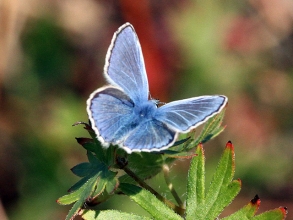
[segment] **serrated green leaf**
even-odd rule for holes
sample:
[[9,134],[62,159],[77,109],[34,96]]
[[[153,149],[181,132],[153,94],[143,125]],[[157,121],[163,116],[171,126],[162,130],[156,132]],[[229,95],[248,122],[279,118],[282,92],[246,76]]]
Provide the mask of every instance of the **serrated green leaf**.
[[234,149],[231,143],[228,143],[220,160],[215,173],[214,173],[208,193],[206,198],[209,202],[214,201],[216,200],[217,196],[222,188],[227,186],[232,180],[234,175],[235,169],[235,160],[234,162],[235,157],[234,153]]
[[83,138],[79,137],[81,138],[76,138],[77,142],[81,145],[87,150],[93,152],[94,152],[96,146],[93,139],[89,138]]
[[[234,149],[233,145],[229,142],[228,142],[225,149],[223,154],[220,160],[217,168],[216,171],[213,176],[211,184],[207,193],[206,200],[205,216],[209,215],[211,218],[215,218],[219,215],[222,210],[219,209],[219,207],[223,207],[226,204],[218,204],[223,202],[228,203],[224,201],[219,198],[225,194],[222,193],[228,193],[229,187],[234,175],[235,169],[235,160]],[[238,189],[236,182],[232,190],[233,193],[234,191],[239,192],[240,188]],[[236,192],[236,195],[232,198],[230,202],[231,202],[233,198],[238,194]],[[230,194],[233,196],[235,193]],[[212,217],[211,214],[215,214]]]
[[100,211],[86,210],[82,215],[83,219],[86,220],[103,220],[107,219],[120,220],[151,220],[151,218],[140,216],[123,212],[122,212],[115,210]]
[[118,179],[120,183],[125,183],[134,184],[135,186],[136,182],[136,181],[127,174],[120,176]]
[[287,210],[281,207],[282,208],[277,208],[273,210],[267,211],[252,218],[252,220],[282,220],[286,218],[287,214]]
[[[190,138],[191,137],[189,137],[176,141],[172,147],[174,147],[182,144],[187,142]],[[165,152],[164,150],[163,152]]]
[[95,136],[94,140],[95,146],[93,150],[95,154],[95,155],[98,159],[100,162],[104,162],[104,163],[106,162],[105,153],[105,149],[97,139]]
[[113,192],[115,190],[116,190],[119,184],[118,179],[116,176],[117,174],[117,172],[114,172],[110,170],[106,167],[105,166],[101,176],[101,182],[102,180],[106,182],[106,190],[109,194]]
[[99,177],[97,181],[96,187],[93,193],[92,194],[93,197],[96,197],[100,195],[105,189],[107,182],[106,180]]
[[114,164],[115,160],[115,152],[117,148],[117,146],[110,145],[105,151],[105,163],[109,165],[110,166]]
[[92,165],[90,163],[86,162],[82,163],[81,163],[77,165],[72,168],[71,169],[72,172],[76,175],[80,177],[84,177],[90,173],[91,171],[92,173]]
[[[211,219],[215,219],[220,213],[233,199],[240,191],[241,184],[240,180],[232,181],[234,174],[235,168],[234,153],[234,149],[232,144],[228,142],[225,149],[223,154],[219,162],[218,166],[214,175],[205,199],[203,194],[204,186],[203,173],[203,167],[198,174],[196,169],[200,169],[197,165],[201,163],[204,167],[204,160],[200,163],[195,160],[200,159],[200,155],[197,159],[197,157],[193,158],[194,165],[192,163],[188,184],[191,184],[188,186],[187,199],[187,219],[195,219],[200,220]],[[201,175],[203,177],[194,177],[197,175]],[[192,185],[189,181],[193,182],[196,186]],[[198,201],[202,201],[199,206]],[[192,179],[190,174],[194,175]],[[198,155],[201,154],[199,150]],[[195,190],[197,193],[192,192]]]
[[203,205],[205,198],[205,162],[204,153],[202,145],[198,145],[196,152],[197,156],[192,159],[188,174],[187,188],[186,213],[186,219],[189,220],[187,219],[193,220],[194,218],[195,213],[196,213],[199,206]]
[[146,190],[134,185],[125,183],[121,183],[119,187],[122,192],[129,197],[150,214],[157,220],[164,220],[168,219],[173,220],[181,220],[183,219],[172,210],[154,196],[153,194]]
[[89,172],[89,174],[81,179],[71,187],[68,191],[74,191],[76,190],[84,184],[91,178],[96,175],[98,176],[102,175],[103,171],[108,170],[108,169],[104,163],[100,163],[91,152],[88,151],[88,157],[91,162],[91,172]]
[[236,212],[227,217],[226,217],[221,220],[236,220],[240,219],[249,220],[254,216],[258,209],[260,204],[260,200],[257,195],[256,195],[254,199],[252,200],[245,206]]
[[98,165],[102,163],[100,162],[104,162],[99,160],[98,159],[92,152],[88,151],[87,152],[88,161],[92,164],[97,164]]
[[77,214],[86,200],[88,198],[89,198],[94,190],[96,183],[97,177],[98,179],[98,174],[88,179],[88,180],[84,185],[82,188],[84,189],[80,194],[80,196],[76,203],[73,206],[66,217],[66,220],[70,220],[74,218]]
[[127,167],[133,171],[136,175],[142,179],[146,179],[154,176],[158,174],[162,169],[164,162],[163,156],[161,154],[151,153],[141,152],[143,153],[133,153],[129,155],[127,159],[128,163]]
[[[190,152],[182,152],[167,150],[169,151],[165,151],[164,154],[164,156],[172,159],[190,159],[194,157],[195,155],[196,157],[196,153]],[[172,162],[175,160],[170,160],[170,162]],[[167,162],[168,164],[168,161]]]
[[92,152],[88,151],[87,152],[87,156],[90,163],[87,162],[79,164],[72,168],[71,171],[76,175],[82,177],[86,177],[87,175],[89,179],[92,175],[95,175],[98,171],[104,169],[102,168],[107,166],[106,165],[98,160]]
[[93,205],[99,204],[105,201],[110,198],[113,194],[113,193],[117,188],[119,184],[118,179],[116,176],[117,174],[117,172],[110,171],[107,166],[103,166],[101,169],[101,173],[99,174],[97,179],[95,188],[90,197],[89,202]]
[[205,143],[212,139],[216,137],[221,133],[224,131],[225,127],[221,127],[223,126],[215,128],[211,134],[202,139],[201,143]]
[[[77,142],[85,148],[86,150],[96,154],[96,158],[97,157],[99,161],[104,162],[105,162],[104,150],[101,144],[97,139],[95,133],[94,136],[91,138],[76,138]],[[87,129],[91,135],[92,131],[91,133],[92,130],[91,129],[89,130]],[[85,124],[88,126],[90,125]]]
[[68,192],[73,192],[77,190],[81,187],[88,181],[91,176],[89,175],[87,175],[87,176],[81,179],[72,186],[69,188]]
[[77,201],[72,207],[69,211],[67,215],[65,220],[73,220],[81,209],[81,208],[84,203],[81,199]]
[[106,186],[106,191],[110,194],[112,193],[118,188],[119,184],[118,179],[114,177],[112,179],[108,179]]
[[88,132],[92,138],[93,139],[87,138],[76,138],[76,139],[78,142],[80,144],[88,151],[95,153],[100,162],[105,162],[105,159],[104,150],[101,144],[97,139],[97,137],[91,126],[90,120],[88,124],[84,122],[78,122],[73,125],[74,126],[81,124],[86,126],[83,128],[88,131]]
[[224,130],[223,126],[222,128],[221,126],[224,116],[225,111],[223,109],[223,111],[211,118],[207,121],[201,132],[199,136],[193,143],[190,148],[189,146],[188,149],[193,148],[193,146],[197,146],[200,143],[204,143],[220,134],[220,132]]
[[98,170],[98,168],[94,171],[96,172],[91,172],[90,174],[86,176],[81,179],[71,187],[70,188],[68,191],[70,192],[74,191],[78,189],[83,185],[91,178],[94,176],[97,176],[98,177],[102,172],[103,167],[100,167]]
[[219,193],[217,199],[208,213],[207,212],[206,219],[215,219],[215,216],[218,216],[223,210],[226,206],[228,206],[240,191],[241,187],[241,181],[239,180],[234,180],[225,188],[223,187]]
[[83,147],[88,151],[92,151],[90,152],[96,153],[96,150],[97,146],[95,142],[94,141],[92,142],[83,144]]
[[67,205],[71,204],[75,202],[79,199],[81,194],[85,188],[86,186],[86,184],[85,184],[82,186],[77,190],[69,194],[65,195],[61,197],[57,200],[57,203],[61,205]]

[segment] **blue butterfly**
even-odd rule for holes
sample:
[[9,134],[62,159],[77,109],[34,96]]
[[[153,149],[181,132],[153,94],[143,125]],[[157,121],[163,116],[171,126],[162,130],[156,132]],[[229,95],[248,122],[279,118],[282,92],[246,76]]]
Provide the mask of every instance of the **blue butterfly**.
[[160,151],[170,147],[175,143],[179,133],[186,133],[203,123],[223,109],[228,101],[227,97],[220,95],[196,97],[172,102],[159,107],[157,100],[148,100],[149,92],[149,88],[142,51],[136,32],[131,24],[126,23],[115,32],[106,56],[106,62],[104,68],[104,73],[106,78],[110,84],[98,89],[92,93],[87,101],[87,111],[90,121],[99,141],[107,148],[109,144],[118,145],[128,153],[146,151],[144,152]]

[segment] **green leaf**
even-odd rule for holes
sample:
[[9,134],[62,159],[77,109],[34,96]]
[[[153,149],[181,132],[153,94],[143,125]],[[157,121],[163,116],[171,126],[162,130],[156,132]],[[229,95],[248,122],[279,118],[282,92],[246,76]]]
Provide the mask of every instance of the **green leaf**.
[[106,187],[107,192],[110,193],[114,192],[118,187],[119,184],[118,179],[116,176],[117,174],[117,172],[114,172],[109,170],[105,170],[103,173],[102,178],[107,182]]
[[68,214],[67,219],[72,219],[79,211],[86,201],[90,202],[92,204],[98,204],[106,200],[112,196],[110,194],[117,189],[118,185],[117,172],[110,171],[107,164],[100,162],[95,156],[92,152],[88,151],[87,154],[90,163],[86,163],[80,164],[74,167],[73,170],[74,173],[82,176],[86,173],[88,174],[85,176],[70,188],[69,191],[76,191],[68,195],[61,197],[57,202],[64,204],[69,204],[76,201],[72,208]]
[[205,159],[204,154],[203,147],[200,143],[197,148],[196,152],[197,156],[192,158],[190,168],[188,174],[187,188],[186,213],[186,219],[192,219],[196,212],[199,206],[203,205],[204,204],[205,196]]
[[205,198],[204,193],[204,159],[202,147],[199,145],[196,152],[198,155],[198,157],[194,157],[191,163],[188,179],[187,194],[187,208],[186,212],[187,214],[186,219],[196,219],[200,220],[211,219],[216,219],[221,212],[234,198],[239,192],[241,187],[241,180],[236,180],[232,181],[234,175],[235,169],[235,162],[234,149],[232,143],[228,142],[225,150],[221,158],[216,171],[214,175],[210,187]]
[[287,208],[281,207],[279,208],[265,212],[252,218],[254,220],[268,220],[266,219],[273,220],[282,220],[286,218],[287,214]]
[[213,205],[212,208],[212,210],[208,213],[207,218],[207,219],[212,218],[214,218],[214,216],[218,216],[223,210],[223,209],[231,203],[233,199],[237,196],[240,191],[241,187],[241,181],[239,180],[234,180],[226,187],[228,188],[222,188],[222,189],[219,194],[217,199]]
[[268,220],[266,219],[273,220],[282,220],[286,218],[287,212],[287,208],[283,207],[268,211],[256,216],[255,215],[258,209],[259,209],[260,203],[261,202],[257,194],[254,199],[253,199],[245,206],[236,212],[224,218],[221,219],[224,220],[236,220],[240,219],[247,220]]
[[[100,143],[96,138],[96,136],[94,136],[93,139],[89,138],[76,138],[77,142],[85,148],[86,150],[96,154],[97,158],[102,162],[106,161],[105,160],[104,154],[104,150]],[[88,132],[91,134],[92,129]]]
[[225,128],[221,126],[224,116],[225,111],[223,109],[223,111],[211,118],[207,121],[198,138],[194,141],[192,145],[189,146],[192,146],[187,148],[190,149],[196,146],[200,143],[204,143],[212,139],[221,133],[224,129]]
[[88,151],[95,152],[96,145],[95,144],[93,139],[89,138],[76,138],[77,142],[81,145]]
[[94,198],[98,196],[106,190],[107,192],[107,194],[113,193],[117,188],[119,184],[118,178],[116,177],[117,173],[117,172],[110,171],[107,167],[103,167],[102,171],[97,181],[97,184],[93,193],[92,192],[92,197],[94,197]]
[[98,177],[98,174],[88,179],[88,180],[84,185],[82,188],[83,188],[82,192],[80,193],[79,198],[75,204],[73,206],[66,217],[66,220],[70,220],[74,218],[80,210],[87,198],[89,198],[94,189],[95,185],[96,185],[96,181]]
[[126,183],[133,184],[137,184],[137,182],[127,174],[120,176],[118,179],[120,183]]
[[213,177],[209,190],[207,194],[207,200],[216,200],[217,196],[218,196],[219,192],[223,186],[227,186],[231,181],[233,177],[235,170],[235,160],[234,162],[235,157],[234,152],[234,148],[230,141],[228,142],[221,158],[217,167],[217,169],[213,176]]
[[120,220],[151,220],[151,218],[145,217],[127,213],[122,212],[114,210],[100,211],[86,210],[82,215],[83,219],[86,220],[103,220],[107,219]]
[[225,111],[224,110],[218,114],[212,118],[211,117],[210,122],[206,127],[206,134],[207,134],[201,141],[201,143],[204,143],[212,139],[220,134],[225,128],[226,127],[221,126],[224,116]]
[[[188,137],[177,141],[173,144],[172,148],[176,146],[180,145],[187,142],[190,138],[191,137]],[[163,151],[164,153],[166,152],[164,151]]]
[[206,207],[205,214],[207,217],[207,219],[216,218],[220,213],[233,199],[239,192],[241,188],[241,181],[235,181],[231,182],[233,178],[235,170],[235,161],[234,148],[231,142],[228,142],[219,163],[216,171],[214,175],[206,197]]
[[182,218],[178,215],[171,209],[168,207],[154,196],[153,194],[146,190],[134,185],[125,183],[121,183],[119,187],[122,192],[126,195],[128,196],[140,206],[148,212],[154,219],[159,220],[164,220],[168,219],[173,220],[179,219],[177,220],[182,220]]
[[105,189],[107,182],[108,181],[104,181],[106,180],[99,177],[97,181],[97,184],[95,189],[93,193],[92,194],[93,197],[98,197]]
[[223,218],[223,220],[236,220],[240,219],[247,220],[252,219],[253,215],[254,216],[258,209],[260,205],[260,200],[258,196],[256,195],[254,199],[253,199],[245,206],[236,212],[227,217]]
[[[169,151],[165,151],[164,154],[165,157],[171,158],[170,162],[171,162],[175,161],[171,159],[190,159],[194,157],[195,155],[196,157],[196,153],[190,152],[180,152],[168,150]],[[168,159],[166,162],[168,163]]]
[[85,184],[93,175],[94,174],[90,174],[81,179],[72,186],[70,188],[68,191],[68,192],[72,192],[77,190]]
[[72,203],[77,201],[80,197],[86,186],[86,184],[85,184],[77,190],[69,194],[65,195],[61,197],[57,200],[57,203],[61,205],[68,205]]
[[101,203],[107,200],[112,196],[113,196],[113,192],[117,189],[119,184],[118,179],[116,176],[118,172],[114,172],[108,169],[108,167],[104,166],[100,168],[100,172],[101,171],[98,175],[95,188],[90,197],[88,200],[89,201],[91,205],[96,205]]
[[110,145],[106,150],[105,148],[105,158],[104,162],[110,166],[112,166],[115,162],[115,154],[116,156],[115,152],[117,148],[117,146]]
[[85,162],[83,163],[81,163],[77,165],[72,168],[71,169],[72,172],[76,175],[80,177],[84,177],[89,174],[92,170],[92,166],[91,163]]
[[102,162],[104,161],[100,161],[92,152],[88,151],[87,152],[88,161],[92,164],[98,166],[100,166],[101,162]]
[[[81,187],[84,184],[91,178],[96,175],[98,175],[99,176],[105,168],[107,169],[106,165],[102,163],[101,163],[97,160],[90,159],[95,163],[91,163],[91,167],[88,175],[84,177],[81,179],[76,183],[68,190],[69,192],[74,191]],[[89,152],[88,150],[88,155],[93,155]]]
[[140,153],[133,153],[128,156],[128,163],[127,167],[133,171],[136,175],[142,179],[145,179],[150,178],[158,174],[162,169],[163,163],[164,165],[164,159],[163,155],[157,153],[153,153],[144,152]]

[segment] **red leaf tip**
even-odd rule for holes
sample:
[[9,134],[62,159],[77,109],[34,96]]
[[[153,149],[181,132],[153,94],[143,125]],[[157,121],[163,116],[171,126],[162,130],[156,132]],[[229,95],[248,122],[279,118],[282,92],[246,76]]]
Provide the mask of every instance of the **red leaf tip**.
[[231,141],[228,141],[226,145],[226,148],[229,148],[233,150],[234,149],[233,145]]
[[288,211],[287,207],[279,207],[279,208],[282,212],[285,217],[288,213]]
[[242,183],[241,179],[238,178],[237,181],[240,182],[240,186],[242,187]]
[[250,201],[253,205],[255,205],[259,206],[261,202],[261,201],[258,195],[254,195],[256,196]]

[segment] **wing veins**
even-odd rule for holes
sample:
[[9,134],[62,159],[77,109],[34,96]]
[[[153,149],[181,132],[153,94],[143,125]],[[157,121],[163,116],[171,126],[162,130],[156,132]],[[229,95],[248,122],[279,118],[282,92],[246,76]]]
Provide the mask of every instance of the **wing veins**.
[[[131,76],[134,80],[134,81],[132,80],[135,84],[138,89],[138,85],[137,87],[138,84],[135,78],[134,73],[133,66],[131,64],[131,59],[130,61],[131,55],[131,54],[129,50],[126,46],[126,44],[124,41],[123,44],[124,48],[125,46],[125,50],[127,54],[128,55],[124,57],[126,58],[125,61],[127,61],[128,67],[131,67],[131,75],[133,76]],[[136,51],[131,47],[130,46],[133,56],[134,54],[134,59],[136,59],[136,56],[135,55]],[[124,61],[123,62],[125,65]],[[130,79],[130,76],[129,77]]]

